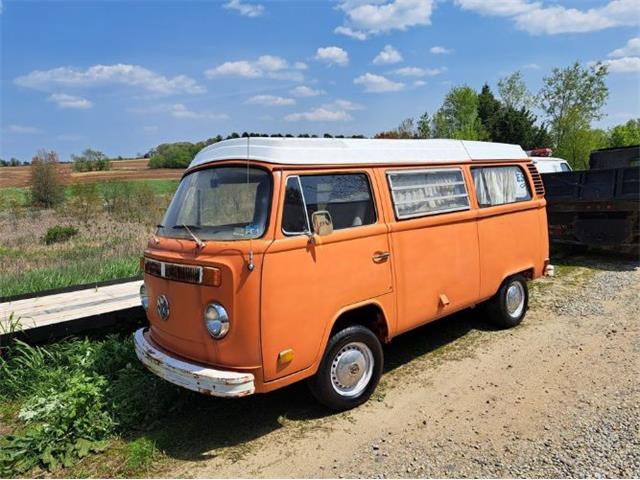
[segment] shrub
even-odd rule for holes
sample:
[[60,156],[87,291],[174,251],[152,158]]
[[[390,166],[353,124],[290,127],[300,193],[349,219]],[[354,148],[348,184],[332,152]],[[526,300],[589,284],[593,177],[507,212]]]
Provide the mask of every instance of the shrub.
[[56,226],[49,228],[42,240],[48,245],[55,243],[63,242],[78,234],[78,230],[72,226],[66,226],[56,225]]
[[34,206],[41,207],[50,208],[60,204],[64,198],[64,189],[62,176],[59,170],[59,161],[57,153],[50,151],[41,150],[32,160],[30,187],[31,201]]
[[21,474],[39,465],[53,471],[60,465],[69,466],[90,453],[104,449],[112,436],[138,430],[175,407],[179,392],[178,388],[146,372],[135,356],[131,337],[110,336],[102,340],[92,341],[85,339],[67,340],[44,347],[35,347],[16,340],[7,350],[5,358],[0,357],[0,400],[18,405],[17,420],[22,428],[0,439],[0,477]]
[[87,184],[74,184],[71,188],[71,198],[68,200],[67,205],[70,214],[74,217],[86,223],[97,215],[102,209],[103,200],[95,183]]
[[111,169],[111,164],[108,158],[104,153],[90,149],[86,149],[79,155],[73,155],[71,156],[73,163],[72,167],[74,171],[80,172],[97,171],[105,171]]
[[160,213],[159,209],[163,206],[158,203],[155,193],[149,184],[145,182],[137,182],[107,181],[103,187],[103,194],[105,206],[110,215],[122,221],[131,221],[156,224]]

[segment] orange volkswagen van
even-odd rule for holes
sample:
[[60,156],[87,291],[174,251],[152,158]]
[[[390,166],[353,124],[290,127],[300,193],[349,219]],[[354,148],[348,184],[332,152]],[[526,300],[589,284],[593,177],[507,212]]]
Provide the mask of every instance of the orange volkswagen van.
[[235,397],[267,392],[306,378],[316,399],[337,410],[352,408],[369,399],[383,371],[383,345],[403,332],[466,308],[482,304],[489,318],[502,328],[520,324],[528,306],[527,281],[550,272],[544,190],[537,171],[520,146],[451,140],[403,140],[243,138],[216,143],[202,150],[187,169],[162,222],[143,255],[144,281],[140,294],[150,325],[134,333],[137,356],[151,372],[180,386],[214,396]]

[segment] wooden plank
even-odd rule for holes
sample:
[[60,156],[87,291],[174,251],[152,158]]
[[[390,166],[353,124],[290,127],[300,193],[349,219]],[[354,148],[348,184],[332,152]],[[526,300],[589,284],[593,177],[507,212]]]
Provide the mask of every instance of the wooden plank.
[[139,306],[139,297],[138,293],[142,280],[131,282],[50,295],[0,303],[0,333],[9,331],[12,327],[9,320],[13,314],[12,321],[19,323],[22,330],[28,330],[105,314],[133,308]]

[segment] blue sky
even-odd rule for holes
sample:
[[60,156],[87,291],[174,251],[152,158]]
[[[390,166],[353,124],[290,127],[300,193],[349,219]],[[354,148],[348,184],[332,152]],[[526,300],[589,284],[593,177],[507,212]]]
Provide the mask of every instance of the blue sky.
[[608,114],[598,125],[606,127],[640,115],[640,0],[374,0],[318,1],[50,1],[4,0],[0,5],[0,30],[1,52],[0,157],[29,160],[39,148],[55,149],[63,160],[89,146],[113,156],[131,156],[164,142],[193,141],[230,132],[370,134],[395,127],[402,119],[436,110],[451,85],[466,84],[479,89],[486,80],[494,88],[499,78],[519,69],[534,93],[553,67],[600,60],[610,63]]

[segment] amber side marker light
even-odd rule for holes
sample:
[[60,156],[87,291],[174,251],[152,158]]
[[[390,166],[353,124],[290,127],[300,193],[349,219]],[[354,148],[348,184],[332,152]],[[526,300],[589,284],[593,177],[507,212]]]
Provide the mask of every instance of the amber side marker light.
[[289,363],[293,360],[294,356],[294,352],[293,349],[288,349],[281,351],[278,355],[278,363],[282,365],[283,364]]
[[205,267],[203,273],[203,284],[211,286],[218,287],[221,285],[221,271],[219,268],[211,267]]

